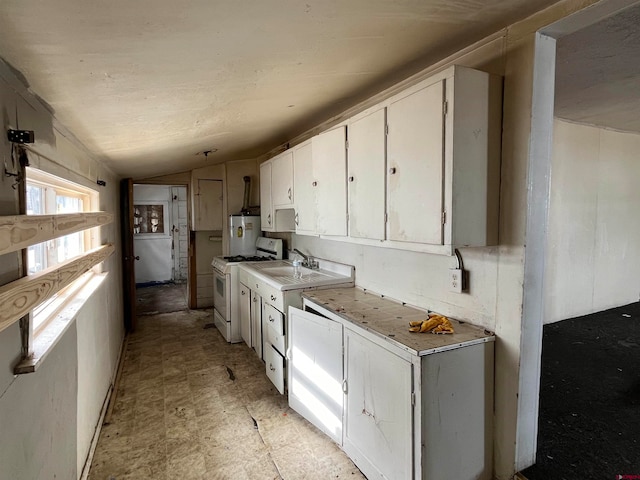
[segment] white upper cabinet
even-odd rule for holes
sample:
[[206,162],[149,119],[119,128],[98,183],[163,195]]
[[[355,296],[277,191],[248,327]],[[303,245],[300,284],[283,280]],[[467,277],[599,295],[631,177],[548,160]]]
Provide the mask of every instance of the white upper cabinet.
[[350,121],[348,127],[348,173],[349,237],[385,240],[385,172],[386,150],[385,132],[386,128],[385,107],[372,112],[366,112]]
[[388,139],[388,239],[397,241],[426,243],[439,245],[443,243],[442,223],[443,203],[443,162],[444,158],[443,141],[443,119],[444,81],[440,81],[409,95],[394,102],[389,106],[388,119],[389,130]]
[[289,150],[272,159],[271,191],[273,208],[284,207],[292,207],[294,203],[293,166],[293,152]]
[[272,175],[272,161],[268,161],[260,164],[260,201],[261,223],[261,229],[264,231],[274,231],[274,226],[275,222],[272,199],[271,183]]
[[346,171],[347,154],[346,149],[346,126],[342,126],[318,135],[312,138],[312,161],[314,181],[312,183],[315,193],[316,210],[318,214],[316,232],[322,235],[347,236],[347,204]]
[[296,233],[303,234],[316,234],[317,214],[315,203],[315,196],[316,190],[313,185],[314,179],[312,161],[312,147],[310,140],[293,148],[294,192],[295,190],[295,227]]
[[[349,121],[349,237],[357,241],[375,240],[377,245],[451,255],[455,247],[497,245],[498,239],[502,78],[468,68],[453,66],[399,93]],[[383,120],[386,106],[386,139]]]

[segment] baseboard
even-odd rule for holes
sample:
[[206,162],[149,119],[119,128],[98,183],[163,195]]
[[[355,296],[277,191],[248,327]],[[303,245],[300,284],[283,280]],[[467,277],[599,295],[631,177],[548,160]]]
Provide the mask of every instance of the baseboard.
[[513,480],[529,480],[520,472],[519,472],[515,474]]

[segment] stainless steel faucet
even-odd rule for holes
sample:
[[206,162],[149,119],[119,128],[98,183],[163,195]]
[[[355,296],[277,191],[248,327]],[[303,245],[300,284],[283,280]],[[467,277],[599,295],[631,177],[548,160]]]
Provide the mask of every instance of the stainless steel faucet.
[[318,264],[316,260],[311,256],[306,255],[297,249],[295,247],[293,251],[299,255],[304,259],[303,264],[304,267],[312,269],[318,268]]

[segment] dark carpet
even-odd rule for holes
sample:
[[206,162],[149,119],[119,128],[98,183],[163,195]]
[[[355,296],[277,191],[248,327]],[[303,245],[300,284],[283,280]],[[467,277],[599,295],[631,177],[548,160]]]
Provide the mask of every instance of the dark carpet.
[[528,480],[615,480],[621,475],[640,476],[640,302],[544,326],[537,463],[522,472]]

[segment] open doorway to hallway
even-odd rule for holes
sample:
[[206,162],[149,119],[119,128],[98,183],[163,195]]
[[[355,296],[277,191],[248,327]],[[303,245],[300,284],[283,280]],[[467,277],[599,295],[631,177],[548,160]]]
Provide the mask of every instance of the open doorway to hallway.
[[187,193],[187,187],[179,185],[150,185],[134,184],[133,189],[134,218],[133,223],[136,295],[136,315],[141,315],[178,311],[187,309],[188,259],[189,243]]
[[530,480],[553,478],[615,478],[619,475],[639,474],[640,456],[635,433],[640,427],[638,364],[640,360],[637,338],[640,333],[639,279],[636,273],[640,263],[640,217],[636,214],[640,203],[640,164],[637,153],[640,149],[640,89],[640,32],[637,28],[640,4],[593,18],[582,25],[570,18],[568,30],[560,23],[550,28],[556,38],[555,83],[555,101],[549,171],[548,219],[545,225],[535,225],[547,229],[544,265],[543,318],[544,326],[540,325],[543,335],[537,453],[536,464],[522,473]]

